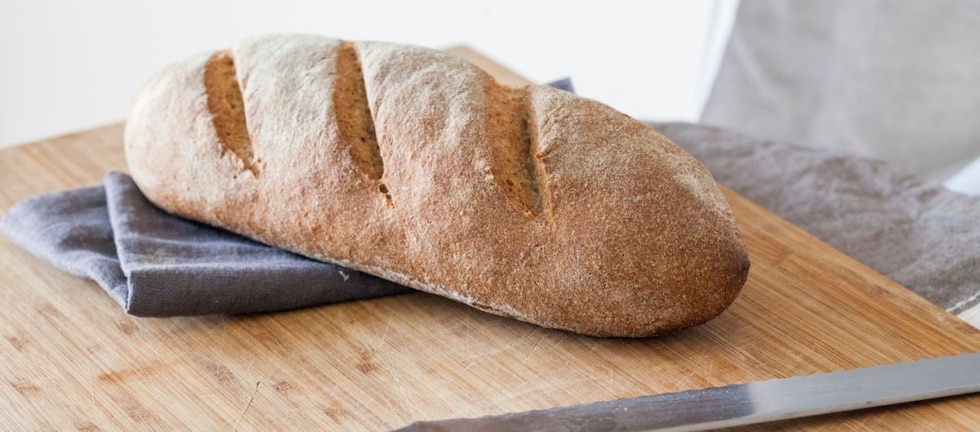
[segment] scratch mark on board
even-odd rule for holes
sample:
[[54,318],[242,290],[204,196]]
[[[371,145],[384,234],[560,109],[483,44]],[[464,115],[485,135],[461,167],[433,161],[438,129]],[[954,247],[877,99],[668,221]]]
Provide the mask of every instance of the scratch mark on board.
[[545,332],[540,332],[537,339],[532,347],[525,356],[521,362],[522,365],[526,364],[531,355],[538,349],[541,343],[545,336]]
[[386,324],[376,349],[379,349],[385,345],[388,332],[391,326],[392,317],[391,319],[390,315],[387,319]]
[[249,409],[253,402],[258,389],[262,382],[261,380],[256,382],[255,386],[252,391],[247,402],[240,415],[232,431],[237,431],[241,423],[244,418],[247,411]]

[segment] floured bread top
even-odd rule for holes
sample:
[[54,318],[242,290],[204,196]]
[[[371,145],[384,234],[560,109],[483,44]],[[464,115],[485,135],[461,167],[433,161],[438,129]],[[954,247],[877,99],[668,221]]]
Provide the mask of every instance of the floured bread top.
[[746,278],[749,264],[741,235],[726,202],[705,167],[649,127],[602,104],[548,87],[507,88],[464,60],[436,50],[379,42],[351,42],[308,35],[279,35],[246,39],[229,50],[193,57],[164,70],[150,81],[135,103],[126,127],[126,152],[132,176],[149,199],[169,212],[227,229],[313,258],[345,265],[496,313],[555,328],[602,336],[647,336],[695,325],[717,316],[734,300]]

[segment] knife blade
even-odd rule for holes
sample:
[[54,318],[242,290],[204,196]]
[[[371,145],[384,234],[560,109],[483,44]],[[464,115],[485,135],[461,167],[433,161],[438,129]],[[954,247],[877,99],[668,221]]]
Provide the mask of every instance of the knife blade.
[[737,426],[874,407],[980,392],[980,352],[842,371],[700,389],[493,416],[415,422],[397,431],[403,432],[472,431],[692,431]]

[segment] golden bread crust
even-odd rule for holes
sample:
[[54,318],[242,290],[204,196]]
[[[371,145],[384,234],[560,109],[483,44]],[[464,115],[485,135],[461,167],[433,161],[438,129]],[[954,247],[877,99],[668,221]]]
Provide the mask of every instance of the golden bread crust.
[[654,130],[598,102],[544,86],[505,88],[479,69],[447,53],[413,46],[375,42],[348,42],[315,36],[283,35],[246,39],[229,51],[190,58],[154,76],[135,103],[124,133],[130,173],[148,198],[166,211],[227,229],[311,257],[361,270],[492,312],[551,327],[597,336],[649,336],[703,323],[719,314],[735,299],[747,277],[749,261],[742,237],[731,211],[706,168]]

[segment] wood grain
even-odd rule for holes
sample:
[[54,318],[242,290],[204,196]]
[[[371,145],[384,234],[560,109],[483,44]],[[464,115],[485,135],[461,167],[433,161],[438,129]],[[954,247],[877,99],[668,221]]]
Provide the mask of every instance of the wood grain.
[[[547,329],[487,314],[433,295],[414,294],[264,315],[152,319],[128,317],[95,283],[62,273],[33,257],[0,235],[0,335],[0,430],[380,430],[402,426],[414,420],[494,414],[919,359],[980,350],[980,332],[727,189],[725,193],[745,233],[753,265],[745,290],[728,311],[704,326],[658,338],[636,340],[591,338]],[[38,193],[99,183],[107,170],[126,170],[121,145],[121,125],[117,124],[0,151],[0,212],[17,202]],[[918,430],[980,430],[980,395],[751,427],[747,430],[793,429]]]

